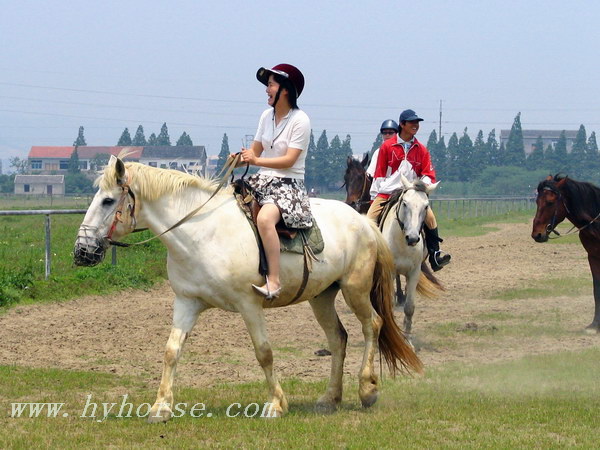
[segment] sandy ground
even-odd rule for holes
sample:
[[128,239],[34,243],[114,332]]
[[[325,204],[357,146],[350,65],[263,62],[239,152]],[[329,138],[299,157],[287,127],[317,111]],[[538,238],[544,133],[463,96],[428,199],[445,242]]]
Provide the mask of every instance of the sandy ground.
[[[587,348],[600,345],[600,335],[583,334],[583,328],[591,322],[593,311],[591,280],[585,252],[580,245],[566,244],[555,245],[535,243],[529,236],[531,226],[524,224],[503,224],[495,231],[480,237],[446,239],[443,248],[453,254],[453,263],[437,274],[448,290],[436,300],[418,298],[413,328],[418,353],[427,368],[455,360],[469,364],[516,358],[526,355]],[[108,297],[91,296],[68,302],[17,307],[0,317],[0,364],[87,370],[139,376],[152,385],[160,379],[163,351],[170,329],[172,292],[166,283],[150,291],[130,291]],[[239,315],[211,309],[202,315],[187,343],[177,373],[177,385],[208,386],[215,383],[263,380],[263,373],[255,359],[248,335]],[[320,380],[328,377],[330,357],[318,357],[313,352],[326,346],[325,337],[312,315],[309,305],[305,304],[266,312],[276,368],[281,378],[296,377],[308,380]],[[589,286],[585,295],[511,300],[493,299],[493,293],[512,287],[521,287],[555,277],[582,277]],[[338,296],[338,313],[349,333],[349,341],[345,372],[353,377],[357,374],[363,346],[358,322]],[[402,323],[403,312],[397,312],[397,320]]]

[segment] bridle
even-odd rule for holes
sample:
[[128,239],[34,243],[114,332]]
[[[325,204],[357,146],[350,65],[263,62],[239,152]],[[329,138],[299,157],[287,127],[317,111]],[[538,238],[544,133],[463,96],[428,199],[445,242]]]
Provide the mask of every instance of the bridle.
[[[395,217],[399,225],[400,229],[404,232],[405,228],[404,224],[400,218],[399,214],[400,206],[401,208],[403,198],[406,192],[410,190],[417,190],[413,187],[408,187],[410,188],[404,188],[402,192],[397,201],[397,204],[395,210]],[[421,231],[424,225],[424,219],[421,223]]]
[[[351,205],[354,205],[354,209],[358,211],[360,211],[361,206],[365,204],[370,204],[371,202],[370,198],[367,198],[363,200],[363,198],[367,192],[367,184],[368,178],[369,176],[367,172],[363,172],[363,183],[358,200],[351,203]],[[344,183],[341,187],[347,186],[347,183]]]
[[[554,212],[551,220],[546,227],[546,234],[548,235],[548,239],[556,239],[580,232],[588,227],[592,224],[596,222],[600,217],[600,213],[590,221],[584,225],[580,227],[573,225],[566,233],[562,235],[555,229],[558,224],[557,222],[558,202],[562,202],[562,204],[566,212],[566,215],[571,215],[563,196],[559,190],[551,186],[547,186],[543,188],[543,191],[549,191],[553,193],[557,196],[557,200],[554,208]],[[549,235],[552,233],[556,234],[556,238]]]
[[136,221],[135,216],[135,195],[128,184],[124,184],[121,186],[122,192],[117,205],[113,221],[105,238],[109,244],[119,246],[127,246],[127,244],[112,240],[112,236],[118,224],[123,222],[121,218],[124,205],[128,196],[132,198],[132,203],[128,204],[127,206],[132,223],[132,228],[135,230]]

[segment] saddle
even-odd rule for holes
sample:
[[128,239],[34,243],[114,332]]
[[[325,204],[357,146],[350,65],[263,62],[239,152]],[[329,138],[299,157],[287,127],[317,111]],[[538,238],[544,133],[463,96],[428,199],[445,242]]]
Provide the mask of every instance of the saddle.
[[[313,226],[308,229],[296,229],[288,228],[282,220],[276,225],[276,230],[280,238],[280,247],[282,252],[291,252],[304,255],[304,270],[302,283],[298,292],[290,304],[300,297],[307,283],[309,273],[312,272],[312,261],[319,261],[315,255],[323,251],[324,247],[324,242],[319,228],[313,218]],[[261,208],[254,196],[251,189],[243,178],[232,182],[234,190],[234,195],[240,207],[244,213],[255,235],[259,249],[259,263],[258,272],[263,276],[268,274],[268,266],[264,249],[256,223],[256,219]]]

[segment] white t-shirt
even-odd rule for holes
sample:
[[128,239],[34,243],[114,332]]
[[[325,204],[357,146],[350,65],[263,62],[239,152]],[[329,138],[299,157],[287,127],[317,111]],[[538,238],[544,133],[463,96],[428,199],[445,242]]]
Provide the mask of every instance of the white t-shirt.
[[286,178],[294,178],[304,180],[304,175],[305,161],[311,133],[310,121],[306,113],[298,109],[293,109],[275,126],[274,112],[274,108],[269,108],[262,113],[254,139],[262,144],[263,150],[261,157],[270,158],[284,156],[287,152],[288,148],[293,148],[302,150],[298,158],[292,167],[285,169],[276,169],[261,167],[258,173],[266,175]]

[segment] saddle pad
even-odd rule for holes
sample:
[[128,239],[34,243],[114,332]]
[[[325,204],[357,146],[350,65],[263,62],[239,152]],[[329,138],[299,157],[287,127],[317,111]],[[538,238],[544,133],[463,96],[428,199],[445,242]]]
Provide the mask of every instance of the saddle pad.
[[[308,229],[302,229],[292,230],[297,232],[296,236],[291,239],[280,236],[280,244],[281,252],[288,252],[300,254],[305,254],[303,249],[305,241],[314,255],[322,252],[324,248],[324,243],[320,229],[313,216],[313,226]],[[247,193],[245,197],[238,192],[234,192],[238,205],[244,213],[257,239],[260,239],[258,231],[252,218],[252,214],[249,208],[250,199]]]
[[317,254],[322,252],[324,248],[324,243],[320,229],[313,216],[313,226],[308,229],[299,229],[297,234],[293,239],[289,239],[280,235],[280,241],[281,251],[302,254],[304,253],[303,248],[305,241],[314,254]]

